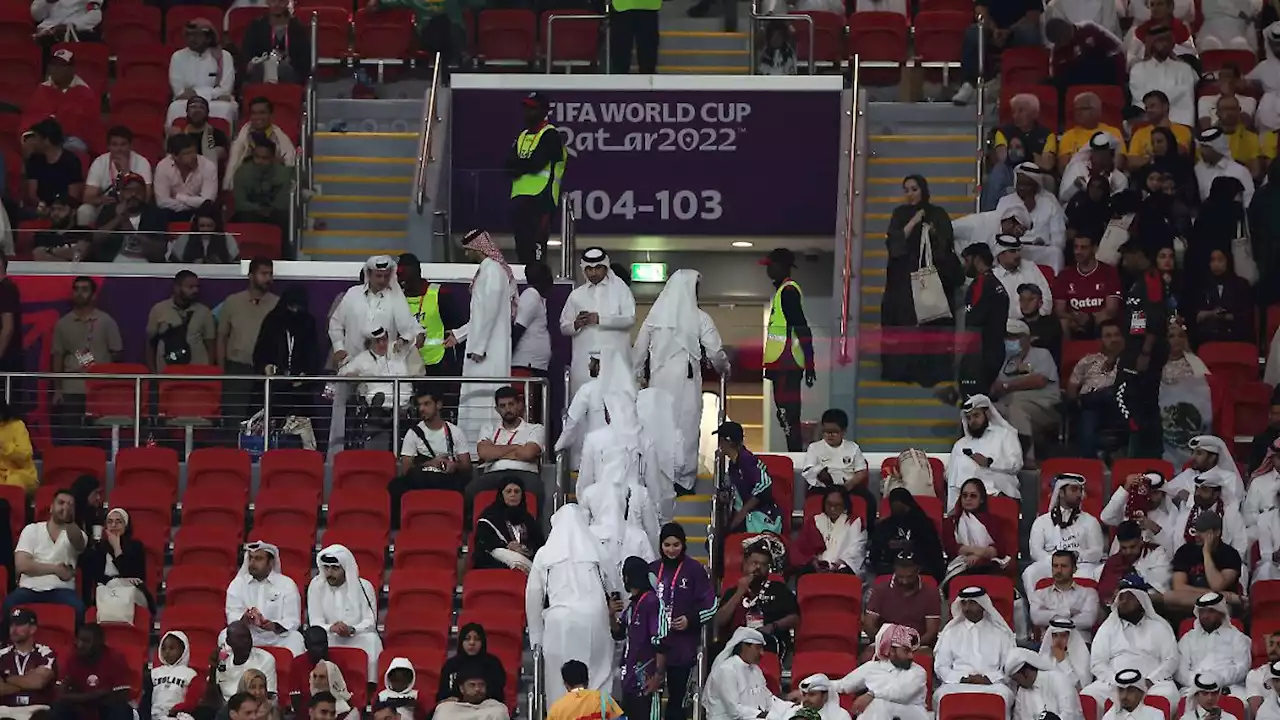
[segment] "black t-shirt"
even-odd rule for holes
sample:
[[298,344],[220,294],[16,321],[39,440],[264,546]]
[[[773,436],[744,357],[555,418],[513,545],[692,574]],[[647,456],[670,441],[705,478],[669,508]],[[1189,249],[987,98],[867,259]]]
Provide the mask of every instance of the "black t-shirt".
[[[1181,546],[1175,554],[1172,563],[1172,571],[1186,573],[1188,583],[1195,587],[1209,587],[1204,565],[1202,545],[1191,542]],[[1224,542],[1220,542],[1213,554],[1213,560],[1219,571],[1233,570],[1239,573],[1242,568],[1242,558],[1235,548]]]
[[986,7],[989,16],[994,24],[1001,29],[1007,29],[1025,16],[1027,12],[1041,12],[1044,8],[1043,0],[979,0],[976,5]]
[[25,176],[27,180],[35,180],[37,184],[37,198],[48,205],[59,196],[68,194],[68,190],[72,185],[84,182],[84,173],[79,159],[73,153],[63,150],[58,159],[50,163],[43,154],[35,153],[28,157],[25,164]]
[[1160,275],[1154,270],[1149,270],[1132,282],[1124,294],[1124,306],[1120,320],[1126,331],[1126,343],[1125,358],[1127,366],[1136,359],[1142,348],[1148,335],[1155,335],[1158,339],[1152,350],[1150,368],[1156,371],[1163,367],[1167,354],[1168,307],[1164,282]]
[[23,332],[21,300],[18,288],[11,279],[0,280],[0,314],[13,313],[13,330],[7,346],[0,349],[0,370],[15,372],[23,371],[23,359],[22,340]]
[[[774,623],[785,617],[799,612],[798,603],[795,596],[785,584],[776,580],[769,580],[749,608],[744,604],[751,601],[739,602],[734,608],[733,627],[748,626],[758,629],[760,625]],[[781,655],[785,654],[791,646],[792,631],[788,629],[776,629],[771,636],[766,636],[766,648]],[[736,588],[728,588],[720,600],[721,605],[731,603]]]

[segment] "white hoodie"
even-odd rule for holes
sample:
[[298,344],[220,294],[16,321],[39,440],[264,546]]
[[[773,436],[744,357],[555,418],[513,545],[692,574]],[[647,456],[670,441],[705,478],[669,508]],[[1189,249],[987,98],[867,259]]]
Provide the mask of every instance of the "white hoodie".
[[[407,658],[401,657],[392,658],[383,679],[383,689],[378,693],[377,698],[378,703],[400,700],[418,700],[418,692],[415,688],[416,678],[416,673],[412,664]],[[405,691],[397,691],[391,689],[389,677],[391,672],[398,669],[406,669],[410,674],[410,683]],[[397,706],[397,712],[402,720],[414,720],[414,710],[412,705]]]
[[190,646],[187,636],[182,631],[169,631],[162,636],[160,641],[162,645],[166,637],[172,636],[183,644],[183,652],[178,661],[172,664],[166,663],[161,653],[157,649],[157,662],[151,668],[152,695],[151,702],[151,720],[162,720],[170,716],[174,708],[183,701],[192,681],[196,675],[196,671],[189,666],[190,654]]

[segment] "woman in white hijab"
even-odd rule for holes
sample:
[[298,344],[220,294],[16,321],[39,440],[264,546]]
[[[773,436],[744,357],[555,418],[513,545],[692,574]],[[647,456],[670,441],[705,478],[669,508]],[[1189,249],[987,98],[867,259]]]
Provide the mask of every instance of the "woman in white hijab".
[[328,660],[322,660],[313,668],[308,679],[310,692],[309,696],[317,693],[326,691],[332,694],[336,700],[336,711],[337,717],[343,720],[360,720],[360,710],[351,707],[350,702],[353,694],[348,688],[341,671],[336,664]]
[[1083,637],[1070,618],[1057,617],[1051,621],[1043,637],[1039,654],[1053,663],[1053,668],[1065,674],[1073,680],[1077,691],[1093,682],[1093,676],[1090,664],[1090,651]]
[[770,720],[786,720],[794,709],[793,704],[773,695],[759,666],[759,661],[764,651],[764,637],[759,631],[745,627],[738,627],[712,664],[702,701],[707,714],[707,720],[753,720],[764,715]]
[[631,357],[632,364],[640,374],[648,363],[649,386],[665,390],[674,401],[672,410],[680,428],[682,445],[677,449],[677,483],[691,491],[696,481],[698,444],[703,402],[701,368],[704,355],[714,368],[721,374],[729,370],[720,335],[710,316],[698,307],[697,290],[701,275],[696,270],[682,269],[672,274],[650,310],[636,338]]
[[609,612],[603,580],[599,540],[588,529],[585,511],[578,505],[571,503],[558,509],[550,519],[551,529],[546,543],[535,554],[526,586],[525,599],[530,645],[544,654],[546,700],[548,708],[566,692],[559,668],[566,662],[575,658],[588,666],[590,689],[606,690],[612,686],[614,667],[614,642],[611,634]]

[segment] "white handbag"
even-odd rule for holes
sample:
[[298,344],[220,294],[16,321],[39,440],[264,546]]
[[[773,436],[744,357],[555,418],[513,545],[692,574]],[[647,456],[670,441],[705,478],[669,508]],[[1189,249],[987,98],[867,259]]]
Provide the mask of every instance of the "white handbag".
[[134,612],[141,594],[137,586],[125,580],[114,578],[104,584],[98,585],[96,589],[95,604],[98,622],[127,623],[131,624],[134,619]]
[[1259,278],[1259,271],[1253,255],[1251,240],[1246,222],[1242,222],[1240,235],[1231,242],[1231,251],[1235,274],[1244,279],[1251,285],[1255,284]]
[[924,224],[921,231],[919,268],[911,273],[912,294],[917,324],[921,325],[935,320],[953,317],[947,295],[933,261],[929,224]]

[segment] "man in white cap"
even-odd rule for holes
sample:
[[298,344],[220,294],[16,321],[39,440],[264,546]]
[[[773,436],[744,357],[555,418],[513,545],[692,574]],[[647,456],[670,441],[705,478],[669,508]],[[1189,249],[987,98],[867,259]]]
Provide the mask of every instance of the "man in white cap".
[[1243,187],[1242,203],[1246,208],[1250,205],[1254,192],[1254,181],[1247,167],[1231,157],[1230,139],[1219,127],[1212,127],[1200,133],[1199,140],[1200,159],[1193,168],[1202,200],[1208,198],[1215,180],[1222,177],[1237,179]]
[[1089,649],[1085,639],[1070,618],[1057,617],[1050,621],[1043,635],[1039,654],[1048,661],[1050,669],[1057,671],[1068,678],[1076,692],[1093,682]]
[[627,358],[631,350],[630,331],[635,320],[635,300],[628,285],[611,270],[609,257],[601,247],[590,247],[583,251],[579,264],[587,281],[572,291],[563,308],[560,318],[560,330],[563,335],[572,338],[571,392],[576,393],[578,389],[589,380],[588,363],[593,353],[604,355],[611,351],[621,352]]
[[1195,104],[1195,88],[1199,80],[1198,73],[1188,63],[1173,55],[1175,42],[1172,29],[1168,24],[1148,29],[1147,58],[1134,64],[1130,70],[1129,83],[1132,98],[1139,103],[1149,92],[1159,91],[1164,93],[1169,103],[1169,117],[1172,122],[1194,127],[1196,123]]
[[926,707],[928,680],[926,671],[914,661],[914,654],[919,646],[920,636],[912,627],[886,623],[877,632],[874,639],[872,661],[860,664],[855,670],[838,680],[831,682],[831,692],[844,694],[863,693],[853,702],[861,720],[926,720],[932,716]]
[[800,696],[800,706],[805,709],[816,710],[821,720],[850,720],[850,714],[841,706],[838,692],[832,688],[834,684],[825,674],[818,673],[807,677],[798,684],[798,692]]
[[377,677],[378,660],[382,647],[377,628],[377,593],[370,581],[360,577],[358,564],[349,549],[342,545],[331,545],[322,549],[316,559],[318,574],[310,580],[307,596],[307,610],[309,623],[327,630],[329,647],[353,647],[364,651],[368,660],[368,677]]
[[985,589],[976,586],[963,589],[951,605],[951,619],[940,633],[934,653],[934,672],[936,677],[935,706],[949,693],[988,693],[1000,695],[1005,702],[1006,716],[1013,700],[1013,692],[1006,682],[1008,675],[1005,661],[1016,646],[1014,635],[1006,621],[996,609]]
[[998,376],[990,389],[990,396],[1001,413],[1017,432],[1025,456],[1024,465],[1034,465],[1035,442],[1045,440],[1059,425],[1062,419],[1058,406],[1061,402],[1057,364],[1048,350],[1033,346],[1029,326],[1021,319],[1010,319],[1006,321],[1005,361]]
[[631,363],[641,373],[648,364],[649,387],[665,391],[673,400],[672,410],[679,427],[681,445],[676,449],[677,483],[692,492],[698,468],[697,456],[703,405],[702,358],[706,357],[717,372],[722,374],[728,370],[728,362],[718,330],[710,316],[698,307],[698,286],[701,276],[696,270],[682,269],[672,274],[642,324],[632,350]]
[[1249,698],[1249,704],[1254,710],[1254,720],[1280,720],[1280,660],[1274,660],[1264,667],[1266,675],[1262,685],[1258,689],[1258,700],[1255,705],[1254,697]]
[[[395,277],[396,263],[389,255],[372,256],[366,261],[363,273],[363,282],[348,289],[342,296],[332,313],[328,324],[328,335],[332,346],[334,367],[339,369],[353,356],[363,351],[368,332],[379,327],[386,332],[389,339],[396,344],[411,343],[419,349],[425,343],[425,331],[411,312]],[[343,449],[346,406],[350,390],[350,383],[336,383],[334,392],[333,411],[330,428],[329,451],[334,453]]]
[[1167,699],[1173,708],[1181,695],[1172,679],[1179,662],[1177,642],[1170,624],[1155,611],[1147,593],[1128,587],[1118,590],[1110,614],[1095,634],[1091,654],[1091,668],[1096,680],[1081,691],[1094,697],[1100,707],[1108,700],[1119,685],[1118,673],[1131,667],[1142,678],[1151,683],[1148,691]]
[[1221,472],[1222,488],[1222,497],[1225,503],[1238,507],[1245,501],[1245,486],[1230,450],[1225,442],[1219,437],[1210,435],[1200,435],[1192,437],[1187,446],[1192,452],[1188,466],[1171,479],[1165,487],[1166,493],[1172,497],[1176,503],[1185,507],[1196,486],[1196,479],[1202,474],[1215,469]]
[[301,624],[301,599],[295,582],[282,573],[278,547],[265,542],[255,541],[246,544],[243,561],[238,573],[227,587],[225,612],[227,623],[241,621],[251,629],[254,646],[285,647],[296,656],[304,652],[303,639],[298,630]]
[[1116,154],[1123,148],[1121,139],[1103,131],[1099,131],[1092,136],[1087,145],[1077,152],[1064,169],[1058,195],[1059,200],[1065,205],[1075,194],[1084,190],[1089,177],[1106,177],[1109,181],[1112,195],[1128,189],[1128,180],[1126,175],[1116,167]]
[[1209,671],[1196,673],[1192,682],[1187,688],[1189,692],[1182,720],[1245,720],[1222,709],[1220,703],[1222,695],[1235,692],[1229,690],[1216,673]]
[[961,418],[966,433],[953,445],[946,467],[948,494],[946,507],[953,507],[959,498],[961,486],[971,477],[982,481],[988,493],[1020,498],[1020,486],[1018,476],[1023,464],[1023,453],[1016,431],[1002,416],[986,395],[973,395],[962,406]]
[[[468,322],[446,335],[444,346],[451,348],[465,341],[466,349],[462,372],[463,378],[472,377],[504,378],[511,375],[511,330],[517,307],[517,289],[513,272],[487,232],[474,229],[465,236],[462,243],[467,260],[479,264],[470,286],[470,312]],[[485,427],[500,422],[493,402],[494,392],[504,384],[464,382],[461,387],[457,424],[468,437],[479,438]]]
[[1262,33],[1265,46],[1265,57],[1246,76],[1246,80],[1251,82],[1254,89],[1264,94],[1259,101],[1255,119],[1256,126],[1260,136],[1268,132],[1280,128],[1280,20],[1267,26]]
[[548,707],[565,694],[566,689],[559,669],[569,660],[577,659],[587,666],[589,674],[588,688],[598,690],[611,688],[615,668],[608,602],[601,580],[604,566],[601,560],[598,541],[587,527],[586,512],[575,503],[563,505],[550,519],[551,530],[544,545],[535,554],[525,588],[525,606],[530,644],[536,650],[541,649],[545,658],[544,684]]
[[1251,654],[1251,639],[1232,624],[1229,606],[1221,593],[1211,592],[1199,597],[1194,607],[1195,621],[1192,628],[1178,640],[1180,663],[1174,678],[1184,687],[1191,688],[1203,674],[1210,674],[1222,684],[1222,689],[1243,698],[1245,681],[1250,668]]
[[708,720],[749,720],[755,718],[768,718],[772,720],[786,720],[794,708],[792,704],[773,695],[758,664],[764,652],[764,638],[759,631],[746,627],[738,627],[711,665],[702,700]]
[[1016,720],[1037,720],[1042,717],[1042,713],[1052,713],[1062,720],[1085,720],[1075,685],[1070,677],[1055,668],[1052,661],[1031,650],[1015,647],[1009,652],[1004,664],[1015,692],[1011,719]]
[[[1113,696],[1099,701],[1100,706],[1107,699],[1113,703],[1103,716],[1103,720],[1165,720],[1164,713],[1158,708],[1145,704],[1144,700],[1151,682],[1143,677],[1143,673],[1137,669],[1127,668],[1115,673],[1112,679],[1114,690]],[[1171,702],[1170,707],[1175,708],[1177,703]]]
[[1054,478],[1048,511],[1033,522],[1028,541],[1028,548],[1033,562],[1023,573],[1024,587],[1031,593],[1041,578],[1053,576],[1053,555],[1060,550],[1074,554],[1077,566],[1075,576],[1096,579],[1106,548],[1105,539],[1098,519],[1083,510],[1083,501],[1086,491],[1086,478],[1076,473],[1059,473]]
[[1052,180],[1052,174],[1042,169],[1035,162],[1025,162],[1015,166],[1015,193],[1002,197],[996,207],[997,212],[1010,205],[1021,204],[1029,214],[1030,224],[1021,238],[1023,256],[1032,262],[1051,267],[1056,274],[1062,270],[1066,245],[1065,228],[1065,217],[1062,207],[1055,195],[1045,189],[1046,180]]
[[[1052,314],[1053,300],[1052,290],[1050,284],[1037,264],[1021,256],[1022,241],[1018,237],[1002,234],[995,237],[996,266],[992,270],[1011,298],[1018,298],[1018,288],[1024,284],[1033,284],[1040,288],[1044,302],[1041,309],[1041,315],[1047,316]],[[1010,303],[1009,319],[1021,319],[1021,309],[1017,303]]]
[[1088,638],[1092,638],[1092,630],[1098,617],[1099,605],[1098,595],[1095,587],[1082,585],[1074,581],[1078,571],[1076,551],[1061,549],[1051,552],[1050,561],[1052,573],[1051,584],[1039,588],[1040,580],[1028,592],[1029,614],[1032,625],[1042,631],[1055,619],[1069,619],[1077,628],[1083,628],[1081,634]]
[[[1176,542],[1174,528],[1179,512],[1168,490],[1169,486],[1163,474],[1157,470],[1149,470],[1144,473],[1128,475],[1114,490],[1099,518],[1102,523],[1114,528],[1131,519],[1141,527],[1145,541],[1158,544],[1170,558],[1181,544],[1180,540]],[[1117,538],[1112,551],[1120,542]]]

